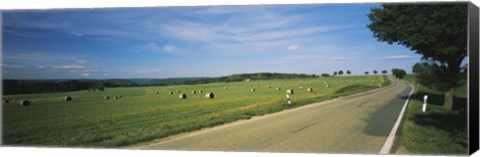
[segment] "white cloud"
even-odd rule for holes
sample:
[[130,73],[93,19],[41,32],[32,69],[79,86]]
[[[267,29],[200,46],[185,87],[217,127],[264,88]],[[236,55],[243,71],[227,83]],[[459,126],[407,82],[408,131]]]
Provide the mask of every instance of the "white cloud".
[[80,60],[76,60],[76,62],[82,65],[83,65],[88,61],[86,59],[82,59]]
[[297,45],[293,44],[295,45],[291,45],[287,48],[290,50],[297,50],[301,48],[301,46]]
[[329,60],[338,61],[352,60],[350,59],[352,58],[346,57],[332,57],[334,58],[329,58]]
[[66,65],[62,67],[65,69],[80,69],[84,67],[80,65],[79,65]]
[[82,73],[81,76],[90,76],[90,73]]
[[10,68],[23,68],[24,66],[19,65],[15,65],[5,64],[4,62],[3,67]]
[[382,58],[384,59],[410,59],[414,57],[407,55],[397,55],[395,56],[388,56]]
[[170,52],[174,51],[176,48],[175,46],[169,45],[165,45],[164,48],[165,51]]

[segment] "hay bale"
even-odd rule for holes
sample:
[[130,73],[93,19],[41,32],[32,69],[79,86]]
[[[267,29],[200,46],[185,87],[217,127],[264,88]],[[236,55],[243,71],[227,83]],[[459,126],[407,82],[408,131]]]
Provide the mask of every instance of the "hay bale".
[[192,91],[192,94],[196,94],[196,91]]
[[170,95],[173,95],[173,92],[169,92]]
[[67,96],[63,99],[66,101],[72,101],[73,97],[72,99],[72,96]]
[[203,93],[203,91],[201,90],[197,91],[200,93]]
[[225,90],[228,90],[228,87],[224,87]]
[[20,102],[20,106],[27,106],[31,105],[31,102],[28,100],[23,100],[21,101]]
[[327,83],[326,88],[330,88],[330,84],[329,86]]
[[312,92],[313,90],[313,88],[307,88],[308,93],[309,92]]
[[154,93],[159,94],[159,92],[157,91]]
[[179,95],[179,98],[182,99],[186,99],[187,97],[188,96],[184,93],[183,93]]
[[5,104],[11,102],[8,100],[3,100],[4,105]]
[[180,93],[182,91],[178,90],[177,89],[177,93]]
[[122,95],[118,95],[118,98],[122,98]]
[[281,89],[282,88],[278,87],[276,89],[277,91]]
[[111,98],[109,96],[105,96],[104,99],[107,100]]
[[212,93],[207,93],[205,96],[205,98],[212,99],[214,98],[214,94]]
[[117,96],[113,96],[113,99],[118,99],[118,97]]
[[294,90],[292,89],[287,89],[286,92],[288,94],[292,94],[293,95],[294,94]]
[[267,85],[267,88],[271,88],[271,86],[269,85]]
[[255,92],[255,89],[253,88],[250,90],[253,92]]

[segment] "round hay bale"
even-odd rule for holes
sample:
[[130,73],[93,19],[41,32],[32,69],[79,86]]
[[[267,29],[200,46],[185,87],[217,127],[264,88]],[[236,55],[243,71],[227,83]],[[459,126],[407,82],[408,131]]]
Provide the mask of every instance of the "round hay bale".
[[66,101],[72,101],[73,97],[72,99],[72,96],[67,96],[63,99]]
[[207,93],[205,96],[205,98],[212,99],[214,98],[214,94],[212,93]]
[[118,95],[118,98],[122,98],[122,95]]
[[271,88],[271,86],[269,85],[267,85],[267,88]]
[[157,91],[154,93],[159,94],[159,92]]
[[104,99],[107,100],[111,98],[109,96],[105,96]]
[[294,94],[294,90],[292,89],[287,89],[286,92],[288,94],[292,94],[293,95]]
[[308,93],[309,92],[312,92],[313,90],[313,88],[307,88]]
[[31,102],[28,100],[23,100],[21,101],[20,102],[20,106],[27,106],[31,105]]
[[9,103],[9,100],[3,100],[3,102],[4,104]]
[[173,92],[169,92],[170,95],[173,95]]
[[300,86],[299,89],[303,89],[303,86]]
[[330,84],[329,86],[327,83],[326,88],[330,88]]
[[197,91],[200,93],[203,93],[203,91],[201,90]]
[[255,92],[255,89],[253,88],[250,90],[253,92]]
[[196,91],[192,91],[192,94],[196,94]]
[[282,88],[278,87],[276,89],[277,91],[281,89]]
[[118,99],[118,97],[117,96],[113,96],[113,99]]
[[177,89],[177,93],[180,93],[182,91],[178,90]]
[[184,93],[183,93],[179,95],[179,98],[182,99],[186,99],[187,97],[188,96]]
[[228,87],[224,87],[225,90],[228,90]]

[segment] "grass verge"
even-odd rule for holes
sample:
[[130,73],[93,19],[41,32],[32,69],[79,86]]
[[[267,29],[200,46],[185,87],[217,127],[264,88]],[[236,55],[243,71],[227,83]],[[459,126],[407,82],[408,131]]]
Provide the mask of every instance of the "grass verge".
[[[442,107],[443,103],[443,93],[420,85],[418,85],[415,92],[411,97],[404,120],[397,137],[391,153],[402,154],[460,154],[464,155],[468,153],[467,122],[467,116],[466,109],[467,105],[466,92],[464,86],[457,88],[455,92],[453,110],[449,112]],[[424,95],[428,95],[427,112],[422,112],[423,98]],[[405,80],[415,85],[416,84],[414,75],[407,75]]]

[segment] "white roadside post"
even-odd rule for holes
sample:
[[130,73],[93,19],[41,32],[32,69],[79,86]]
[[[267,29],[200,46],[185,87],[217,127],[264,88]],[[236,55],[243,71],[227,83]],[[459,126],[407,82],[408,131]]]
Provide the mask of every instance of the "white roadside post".
[[286,95],[288,104],[291,105],[290,96],[288,94]]
[[422,112],[426,112],[427,104],[428,95],[425,95],[424,98],[424,103],[422,108]]

